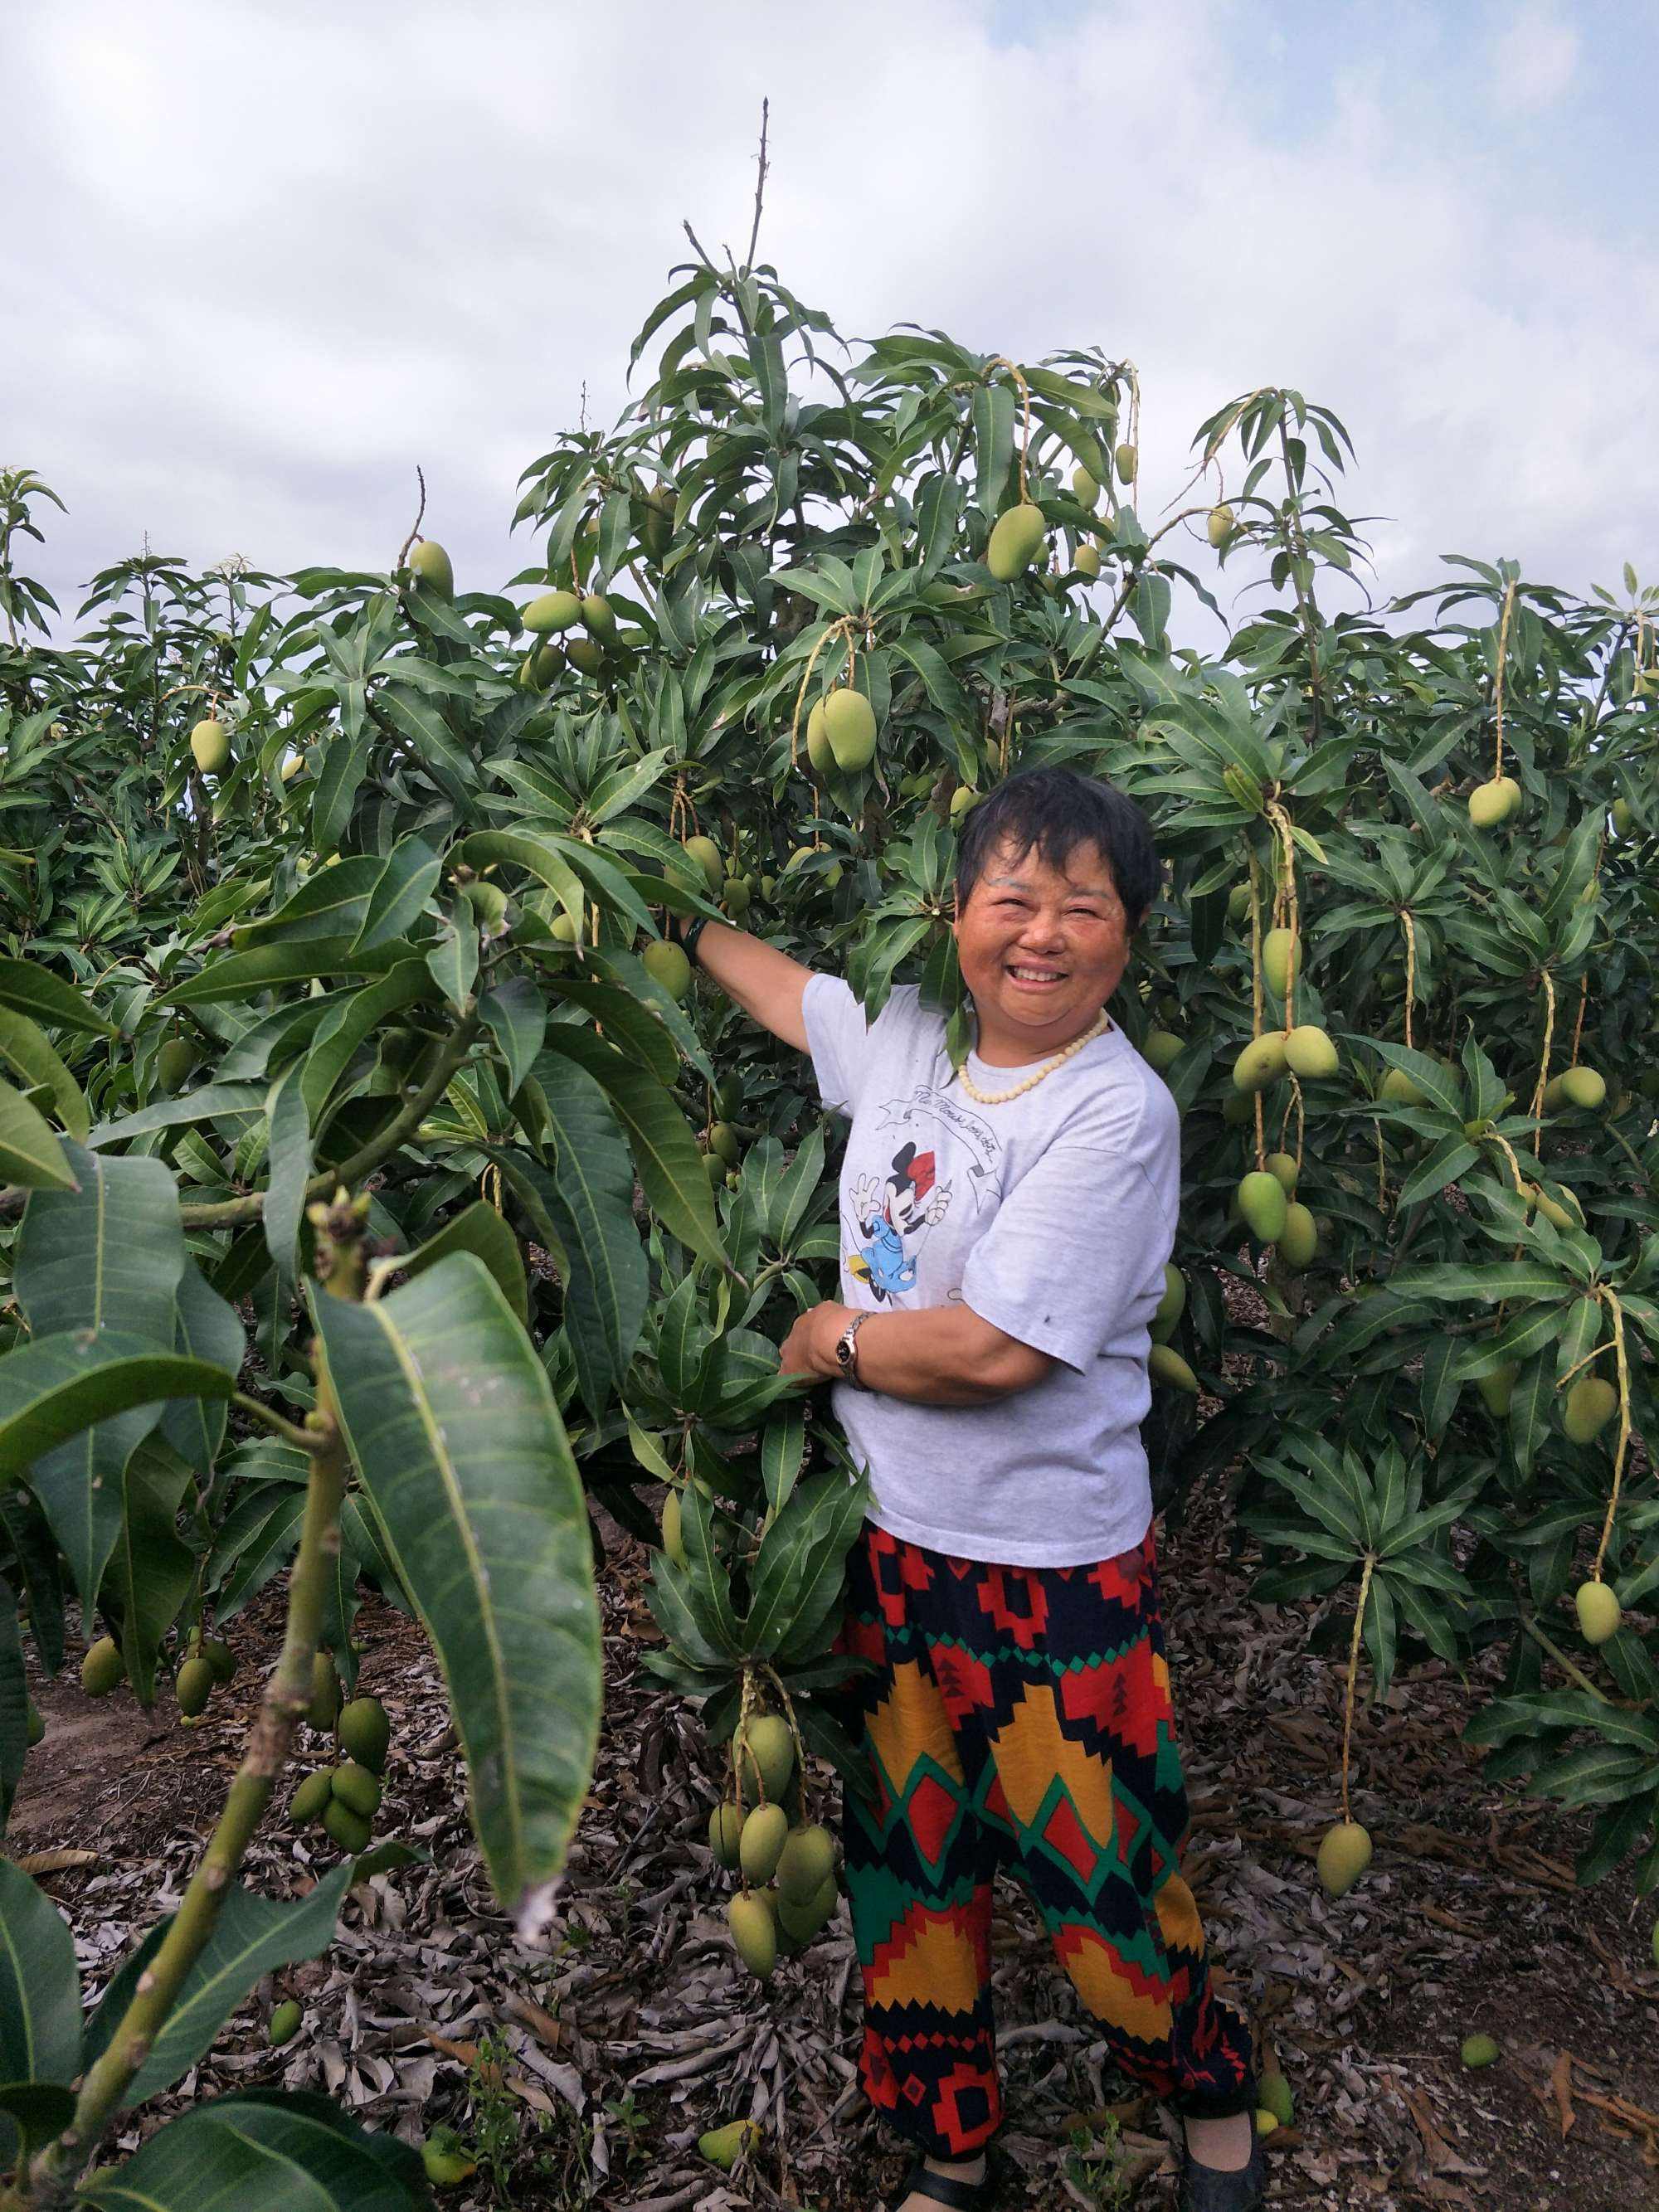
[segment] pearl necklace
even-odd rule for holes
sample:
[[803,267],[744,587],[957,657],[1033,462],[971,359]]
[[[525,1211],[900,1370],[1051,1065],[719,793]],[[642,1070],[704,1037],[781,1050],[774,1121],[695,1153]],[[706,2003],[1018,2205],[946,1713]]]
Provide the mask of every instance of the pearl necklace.
[[1091,1026],[1021,1083],[1008,1090],[996,1094],[981,1091],[974,1082],[964,1062],[959,1073],[963,1089],[978,1103],[988,1105],[1006,1103],[1032,1089],[1048,1075],[1079,1052],[1085,1045],[1112,1026],[1103,1006]]

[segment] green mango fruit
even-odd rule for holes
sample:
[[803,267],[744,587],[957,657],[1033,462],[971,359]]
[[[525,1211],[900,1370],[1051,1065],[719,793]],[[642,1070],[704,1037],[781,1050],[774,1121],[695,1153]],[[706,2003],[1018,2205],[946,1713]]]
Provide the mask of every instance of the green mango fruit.
[[708,1149],[720,1158],[729,1167],[737,1165],[742,1153],[738,1134],[727,1121],[720,1121],[714,1123],[708,1132]]
[[598,676],[605,666],[605,651],[599,642],[590,636],[570,641],[564,648],[566,659],[572,665],[588,676]]
[[1233,1063],[1232,1079],[1236,1091],[1249,1095],[1267,1089],[1283,1077],[1288,1066],[1284,1032],[1268,1030],[1252,1040],[1241,1051]]
[[1319,1239],[1318,1225],[1315,1217],[1306,1206],[1291,1200],[1286,1203],[1285,1226],[1276,1241],[1280,1257],[1292,1268],[1302,1269],[1310,1265],[1317,1253]]
[[556,942],[568,946],[575,945],[578,941],[577,924],[568,913],[561,912],[554,916],[549,924],[550,933]]
[[761,2131],[757,2123],[750,2119],[740,2119],[703,2132],[698,2138],[699,2154],[722,2171],[732,2171],[739,2158],[760,2140]]
[[477,2171],[477,2161],[455,2130],[441,2126],[434,2128],[420,2147],[423,2170],[427,2179],[437,2187],[453,2187],[470,2178]]
[[1308,1024],[1295,1026],[1285,1036],[1285,1062],[1291,1072],[1304,1080],[1316,1080],[1336,1075],[1340,1066],[1336,1048],[1326,1030],[1317,1024]]
[[236,1656],[229,1645],[220,1638],[208,1637],[201,1641],[200,1654],[212,1668],[216,1680],[222,1683],[229,1681],[237,1672],[238,1663]]
[[1270,928],[1263,936],[1261,949],[1263,975],[1274,994],[1281,1000],[1285,997],[1292,977],[1300,974],[1302,945],[1300,933],[1295,934],[1287,927]]
[[1117,446],[1115,456],[1115,467],[1120,482],[1127,485],[1134,482],[1138,471],[1138,449],[1134,444],[1125,441]]
[[1425,1095],[1403,1070],[1391,1067],[1383,1075],[1377,1094],[1381,1101],[1404,1105],[1420,1105],[1425,1103]]
[[407,556],[410,570],[423,586],[447,599],[453,595],[454,579],[452,562],[445,549],[434,541],[421,539]]
[[1097,580],[1101,573],[1102,562],[1098,549],[1091,544],[1085,543],[1079,545],[1074,555],[1073,566],[1076,572],[1091,580]]
[[1253,1094],[1248,1095],[1235,1091],[1228,1093],[1223,1099],[1221,1110],[1224,1121],[1228,1127],[1244,1127],[1254,1121]]
[[642,966],[676,1000],[684,1001],[690,991],[692,984],[692,971],[687,954],[678,944],[665,939],[653,941],[645,947],[641,956]]
[[299,2002],[290,1999],[279,2003],[271,2013],[268,2026],[268,2043],[272,2047],[279,2047],[290,2040],[299,2029],[303,2016]]
[[1166,1073],[1186,1048],[1186,1040],[1165,1029],[1155,1028],[1149,1032],[1141,1049],[1143,1058],[1159,1073]]
[[216,718],[209,717],[198,721],[190,732],[190,746],[197,768],[204,775],[217,776],[229,762],[230,751],[228,734],[224,726]]
[[1261,1243],[1275,1244],[1284,1232],[1287,1217],[1288,1200],[1279,1179],[1263,1170],[1253,1170],[1242,1178],[1237,1188],[1241,1217]]
[[1292,2125],[1294,2118],[1294,2102],[1292,2092],[1287,2079],[1281,2072],[1269,2071],[1261,2075],[1257,2092],[1260,2106],[1272,2115],[1277,2124],[1285,2126]]
[[1595,1070],[1583,1066],[1573,1066],[1563,1072],[1559,1079],[1562,1096],[1569,1104],[1584,1110],[1598,1110],[1605,1102],[1607,1092],[1606,1079]]
[[175,1698],[179,1711],[188,1717],[196,1717],[205,1709],[216,1679],[211,1667],[204,1658],[192,1657],[186,1659],[178,1670],[174,1683]]
[[1279,1182],[1288,1198],[1293,1196],[1298,1176],[1297,1162],[1291,1155],[1280,1152],[1267,1154],[1265,1163],[1266,1170]]
[[319,1650],[313,1655],[311,1697],[307,1718],[313,1728],[326,1731],[333,1729],[338,1718],[341,1705],[340,1685],[331,1656],[327,1651]]
[[28,1699],[26,1705],[26,1747],[32,1748],[41,1741],[46,1732],[46,1724],[43,1716],[33,1699]]
[[1148,1370],[1152,1381],[1194,1395],[1200,1389],[1197,1376],[1184,1358],[1166,1343],[1154,1343],[1148,1352]]
[[1519,785],[1511,777],[1501,776],[1480,784],[1468,796],[1468,809],[1471,825],[1480,830],[1500,826],[1517,811],[1522,800]]
[[793,1775],[794,1762],[793,1741],[787,1720],[781,1715],[763,1714],[750,1719],[745,1735],[733,1744],[744,1802],[751,1802],[763,1794],[768,1801],[780,1801]]
[[1266,2106],[1258,2106],[1254,2114],[1256,2134],[1258,2137],[1264,2137],[1277,2132],[1279,2124],[1276,2115]]
[[1071,487],[1074,497],[1080,505],[1091,511],[1097,507],[1100,496],[1101,486],[1093,473],[1085,466],[1079,465],[1073,471]]
[[541,636],[570,629],[581,617],[581,601],[574,592],[557,588],[540,594],[526,605],[520,617],[524,629]]
[[1485,2033],[1475,2033],[1464,2039],[1460,2047],[1460,2057],[1465,2067],[1472,2069],[1485,2069],[1495,2063],[1500,2055],[1500,2047],[1495,2039]]
[[711,1850],[717,1863],[726,1870],[738,1870],[744,1818],[735,1802],[723,1802],[713,1808],[709,1819],[708,1839]]
[[822,698],[816,702],[808,714],[806,725],[806,749],[811,767],[821,777],[828,775],[835,769],[836,762],[825,726],[824,702]]
[[1505,1361],[1491,1372],[1475,1378],[1476,1388],[1488,1411],[1495,1419],[1505,1419],[1509,1412],[1514,1387],[1519,1373],[1519,1362]]
[[660,1530],[664,1549],[675,1565],[683,1570],[689,1567],[689,1560],[683,1540],[681,1498],[678,1488],[672,1486],[666,1490],[660,1516]]
[[375,1773],[364,1765],[349,1760],[334,1770],[331,1778],[331,1796],[367,1820],[379,1809],[382,1797],[382,1786]]
[[746,1101],[745,1090],[741,1079],[734,1075],[727,1075],[720,1079],[714,1087],[714,1098],[720,1117],[729,1121],[737,1119],[742,1115]]
[[174,1096],[181,1091],[197,1065],[197,1052],[192,1042],[181,1036],[172,1036],[161,1045],[155,1059],[159,1087],[167,1095]]
[[125,1661],[113,1638],[106,1635],[94,1641],[85,1654],[81,1668],[81,1682],[83,1692],[90,1697],[100,1697],[108,1694],[125,1678]]
[[1236,923],[1243,920],[1249,914],[1250,903],[1250,889],[1249,884],[1237,884],[1229,893],[1227,907],[1227,917],[1230,921]]
[[1579,1586],[1574,1599],[1581,1631],[1586,1642],[1595,1647],[1606,1643],[1619,1631],[1622,1618],[1621,1608],[1614,1591],[1604,1583],[1589,1579]]
[[1047,524],[1040,507],[1025,501],[1005,510],[991,530],[985,558],[991,574],[998,582],[1012,582],[1030,567],[1043,541]]
[[739,1864],[746,1881],[762,1886],[772,1879],[788,1833],[788,1818],[782,1805],[773,1801],[755,1807],[746,1814],[740,1840]]
[[1166,1262],[1164,1267],[1164,1289],[1154,1316],[1154,1324],[1165,1325],[1179,1320],[1186,1304],[1187,1289],[1183,1275],[1173,1263]]
[[368,1819],[358,1814],[339,1799],[331,1796],[322,1816],[322,1824],[328,1835],[343,1851],[355,1856],[367,1850],[373,1831]]
[[1619,1408],[1619,1392],[1612,1383],[1595,1375],[1582,1375],[1567,1389],[1563,1414],[1563,1425],[1570,1439],[1579,1445],[1592,1442]]
[[836,1853],[835,1839],[820,1823],[812,1822],[791,1829],[782,1847],[775,1871],[781,1896],[799,1906],[811,1902],[825,1881],[833,1880]]
[[769,1979],[775,1969],[777,1954],[777,1929],[772,1905],[763,1892],[747,1893],[739,1892],[728,1901],[727,1919],[733,1943],[744,1963],[763,1981]]
[[821,1885],[810,1899],[799,1903],[780,1894],[775,1907],[779,1929],[798,1945],[811,1941],[834,1915],[840,1895],[832,1877]]
[[289,1815],[290,1821],[297,1826],[307,1825],[321,1818],[331,1799],[332,1771],[324,1767],[314,1771],[301,1783],[289,1801]]
[[1352,1820],[1337,1822],[1327,1832],[1319,1846],[1316,1862],[1317,1875],[1328,1899],[1336,1899],[1347,1893],[1369,1866],[1372,1855],[1372,1841],[1364,1826]]
[[390,1721],[379,1698],[362,1695],[345,1705],[338,1716],[338,1735],[341,1747],[349,1758],[378,1775],[384,1771],[390,1742]]
[[1611,813],[1613,831],[1615,836],[1627,836],[1634,822],[1633,813],[1627,801],[1620,796],[1613,800]]
[[580,604],[581,621],[592,636],[604,642],[615,638],[617,625],[615,614],[607,599],[597,592],[590,592],[582,598]]
[[724,883],[726,872],[724,860],[715,842],[707,836],[696,835],[682,841],[682,848],[687,858],[702,873],[711,893],[718,895]]
[[1236,526],[1236,519],[1232,507],[1223,502],[1210,511],[1206,524],[1208,541],[1213,549],[1219,550],[1225,545],[1233,534]]
[[854,772],[867,765],[875,754],[877,738],[877,720],[868,698],[851,687],[842,687],[830,692],[823,702],[824,732],[837,766],[845,772]]
[[952,794],[949,805],[950,817],[954,821],[958,820],[976,803],[980,794],[973,787],[965,784],[958,786]]
[[726,878],[722,887],[722,902],[734,922],[740,922],[748,915],[752,901],[752,889],[747,880],[738,878]]

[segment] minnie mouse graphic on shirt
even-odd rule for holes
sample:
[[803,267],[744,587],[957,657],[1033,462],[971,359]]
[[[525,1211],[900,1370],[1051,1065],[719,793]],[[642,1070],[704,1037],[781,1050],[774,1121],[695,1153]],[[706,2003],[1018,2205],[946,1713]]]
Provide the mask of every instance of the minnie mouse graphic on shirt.
[[906,1142],[894,1156],[884,1185],[872,1175],[858,1178],[850,1194],[858,1233],[866,1243],[848,1257],[848,1272],[868,1286],[878,1302],[892,1298],[915,1287],[918,1261],[915,1250],[907,1250],[906,1239],[915,1242],[945,1217],[952,1194],[949,1182],[936,1186],[936,1155],[932,1150],[919,1153],[914,1142]]

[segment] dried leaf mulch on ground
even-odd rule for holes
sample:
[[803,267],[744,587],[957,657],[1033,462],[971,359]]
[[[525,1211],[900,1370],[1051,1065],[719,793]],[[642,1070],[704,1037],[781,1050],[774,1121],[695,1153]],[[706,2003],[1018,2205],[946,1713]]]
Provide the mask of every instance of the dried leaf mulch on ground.
[[[363,1608],[364,1685],[386,1700],[396,1729],[386,1803],[375,1829],[422,1852],[421,1863],[356,1887],[325,1956],[271,1977],[197,2069],[126,2131],[126,2148],[182,2103],[252,2082],[326,2089],[374,2124],[412,2136],[442,2119],[474,2136],[481,2117],[517,2139],[496,2199],[482,2172],[445,2203],[670,2212],[787,2205],[858,2212],[892,2203],[908,2160],[857,2090],[860,1990],[844,1907],[828,1931],[763,1989],[735,1961],[723,1918],[731,1879],[711,1869],[705,1826],[725,1771],[694,1710],[638,1664],[657,1634],[643,1599],[651,1555],[605,1518],[605,1720],[596,1776],[546,1945],[523,1951],[483,1881],[437,1671],[417,1628],[377,1601]],[[1272,2203],[1330,2212],[1445,2206],[1505,2212],[1639,2212],[1659,2206],[1659,1981],[1648,1946],[1651,1917],[1620,1877],[1581,1894],[1571,1877],[1582,1827],[1483,1781],[1459,1739],[1476,1693],[1437,1662],[1408,1674],[1356,1723],[1354,1809],[1376,1840],[1373,1867],[1347,1899],[1327,1904],[1312,1874],[1317,1839],[1336,1812],[1345,1633],[1329,1658],[1308,1649],[1320,1607],[1255,1606],[1219,1492],[1204,1495],[1162,1550],[1164,1604],[1195,1815],[1189,1865],[1224,1982],[1247,2002],[1297,2094],[1297,2124],[1273,2139]],[[272,1592],[229,1631],[244,1667],[204,1727],[179,1730],[167,1698],[147,1717],[125,1690],[91,1705],[71,1679],[33,1685],[50,1732],[30,1758],[7,1843],[12,1854],[89,1853],[42,1879],[72,1921],[88,1991],[100,1986],[137,1935],[177,1900],[233,1771],[241,1715],[278,1645],[280,1608]],[[1159,2115],[1115,2076],[1022,1890],[1001,1891],[993,1959],[1006,2116],[993,2154],[1004,2203],[1044,2212],[1127,2204],[1167,2212],[1174,2174]],[[330,1863],[275,1818],[255,1844],[247,1879],[271,1895],[299,1895]],[[700,2132],[742,2114],[763,2123],[759,2150],[730,2177],[698,2157]],[[270,2006],[290,1995],[305,2006],[300,2036],[275,2053],[264,2042]],[[1498,2036],[1504,2056],[1490,2071],[1464,2070],[1457,2046],[1476,2027]],[[840,1784],[818,1767],[819,1809],[833,1827]]]

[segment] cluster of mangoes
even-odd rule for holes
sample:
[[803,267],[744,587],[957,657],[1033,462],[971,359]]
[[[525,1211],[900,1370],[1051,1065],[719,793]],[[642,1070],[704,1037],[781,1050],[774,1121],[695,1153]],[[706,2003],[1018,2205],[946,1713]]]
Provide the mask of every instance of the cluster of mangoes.
[[333,1729],[344,1759],[338,1765],[316,1770],[301,1783],[289,1802],[289,1817],[297,1826],[319,1823],[341,1850],[355,1855],[367,1850],[382,1796],[382,1781],[390,1741],[389,1717],[378,1699],[366,1695],[340,1705],[337,1678],[329,1655],[319,1652],[313,1669],[313,1697],[307,1718],[319,1730]]
[[214,1687],[229,1681],[236,1673],[237,1662],[234,1654],[222,1638],[204,1638],[198,1626],[190,1637],[185,1656],[176,1673],[173,1687],[179,1710],[185,1721],[193,1722],[204,1713]]
[[868,766],[875,755],[878,734],[877,719],[869,698],[848,683],[832,688],[811,707],[806,723],[806,747],[809,762],[820,778],[837,770],[850,774]]
[[716,1863],[741,1875],[744,1887],[728,1900],[727,1917],[734,1948],[759,1979],[769,1979],[781,1951],[786,1957],[801,1951],[833,1917],[838,1896],[834,1838],[817,1821],[792,1826],[781,1800],[794,1773],[794,1745],[789,1725],[781,1715],[759,1714],[734,1739],[734,1762],[745,1813],[735,1800],[717,1804],[709,1817],[708,1842]]
[[[625,649],[619,637],[615,612],[604,593],[554,587],[529,601],[520,615],[524,629],[540,642],[532,645],[520,666],[520,683],[526,689],[544,691],[567,665],[589,676],[598,676]],[[568,634],[579,625],[585,635],[572,637]],[[562,646],[550,642],[555,636],[563,639]]]

